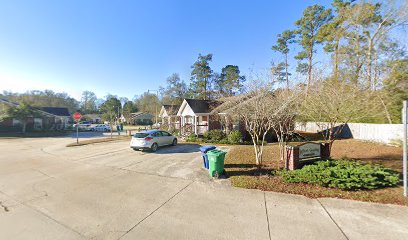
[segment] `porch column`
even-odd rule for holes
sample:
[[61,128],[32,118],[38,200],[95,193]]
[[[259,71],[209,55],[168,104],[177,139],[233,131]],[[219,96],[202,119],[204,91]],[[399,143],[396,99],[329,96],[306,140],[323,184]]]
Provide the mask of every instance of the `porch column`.
[[195,116],[193,117],[194,121],[194,129],[196,135],[197,133],[197,117]]
[[180,133],[183,134],[184,134],[183,128],[184,124],[184,117],[182,116],[180,116]]

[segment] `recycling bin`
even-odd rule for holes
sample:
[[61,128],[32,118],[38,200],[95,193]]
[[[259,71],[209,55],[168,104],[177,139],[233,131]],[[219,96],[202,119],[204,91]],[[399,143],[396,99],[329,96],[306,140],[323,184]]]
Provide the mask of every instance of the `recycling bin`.
[[208,151],[207,153],[209,165],[209,175],[212,177],[222,175],[224,172],[224,161],[226,153],[226,152],[219,150],[211,150],[213,151]]
[[205,169],[209,169],[208,159],[207,152],[213,150],[217,148],[214,146],[203,146],[199,148],[201,149],[200,150],[202,154],[204,167]]

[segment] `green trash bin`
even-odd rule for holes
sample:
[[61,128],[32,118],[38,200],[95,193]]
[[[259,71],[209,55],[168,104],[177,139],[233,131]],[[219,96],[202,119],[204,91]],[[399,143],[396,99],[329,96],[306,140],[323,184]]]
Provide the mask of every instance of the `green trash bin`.
[[209,174],[212,178],[213,177],[217,174],[218,176],[224,173],[224,160],[226,153],[226,152],[219,150],[214,150],[207,152],[207,153],[209,164]]

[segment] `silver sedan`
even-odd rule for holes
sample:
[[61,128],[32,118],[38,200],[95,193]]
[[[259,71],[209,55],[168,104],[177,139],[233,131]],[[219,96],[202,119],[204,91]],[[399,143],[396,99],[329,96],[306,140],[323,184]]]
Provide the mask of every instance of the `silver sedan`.
[[177,137],[176,137],[169,133],[165,131],[157,130],[147,130],[149,131],[145,131],[137,133],[133,136],[130,143],[130,147],[135,151],[141,149],[143,150],[148,149],[154,152],[157,151],[158,147],[170,145],[174,145],[173,146],[177,145]]

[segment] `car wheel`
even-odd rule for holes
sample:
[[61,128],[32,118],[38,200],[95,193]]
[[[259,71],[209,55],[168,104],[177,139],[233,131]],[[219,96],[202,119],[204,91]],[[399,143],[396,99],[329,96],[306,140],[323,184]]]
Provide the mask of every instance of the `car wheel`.
[[172,146],[176,146],[177,144],[177,139],[174,139],[172,143]]
[[135,148],[132,149],[135,151],[139,151],[139,149]]
[[158,147],[157,143],[153,143],[152,147],[151,145],[151,150],[152,152],[156,152],[158,148]]

